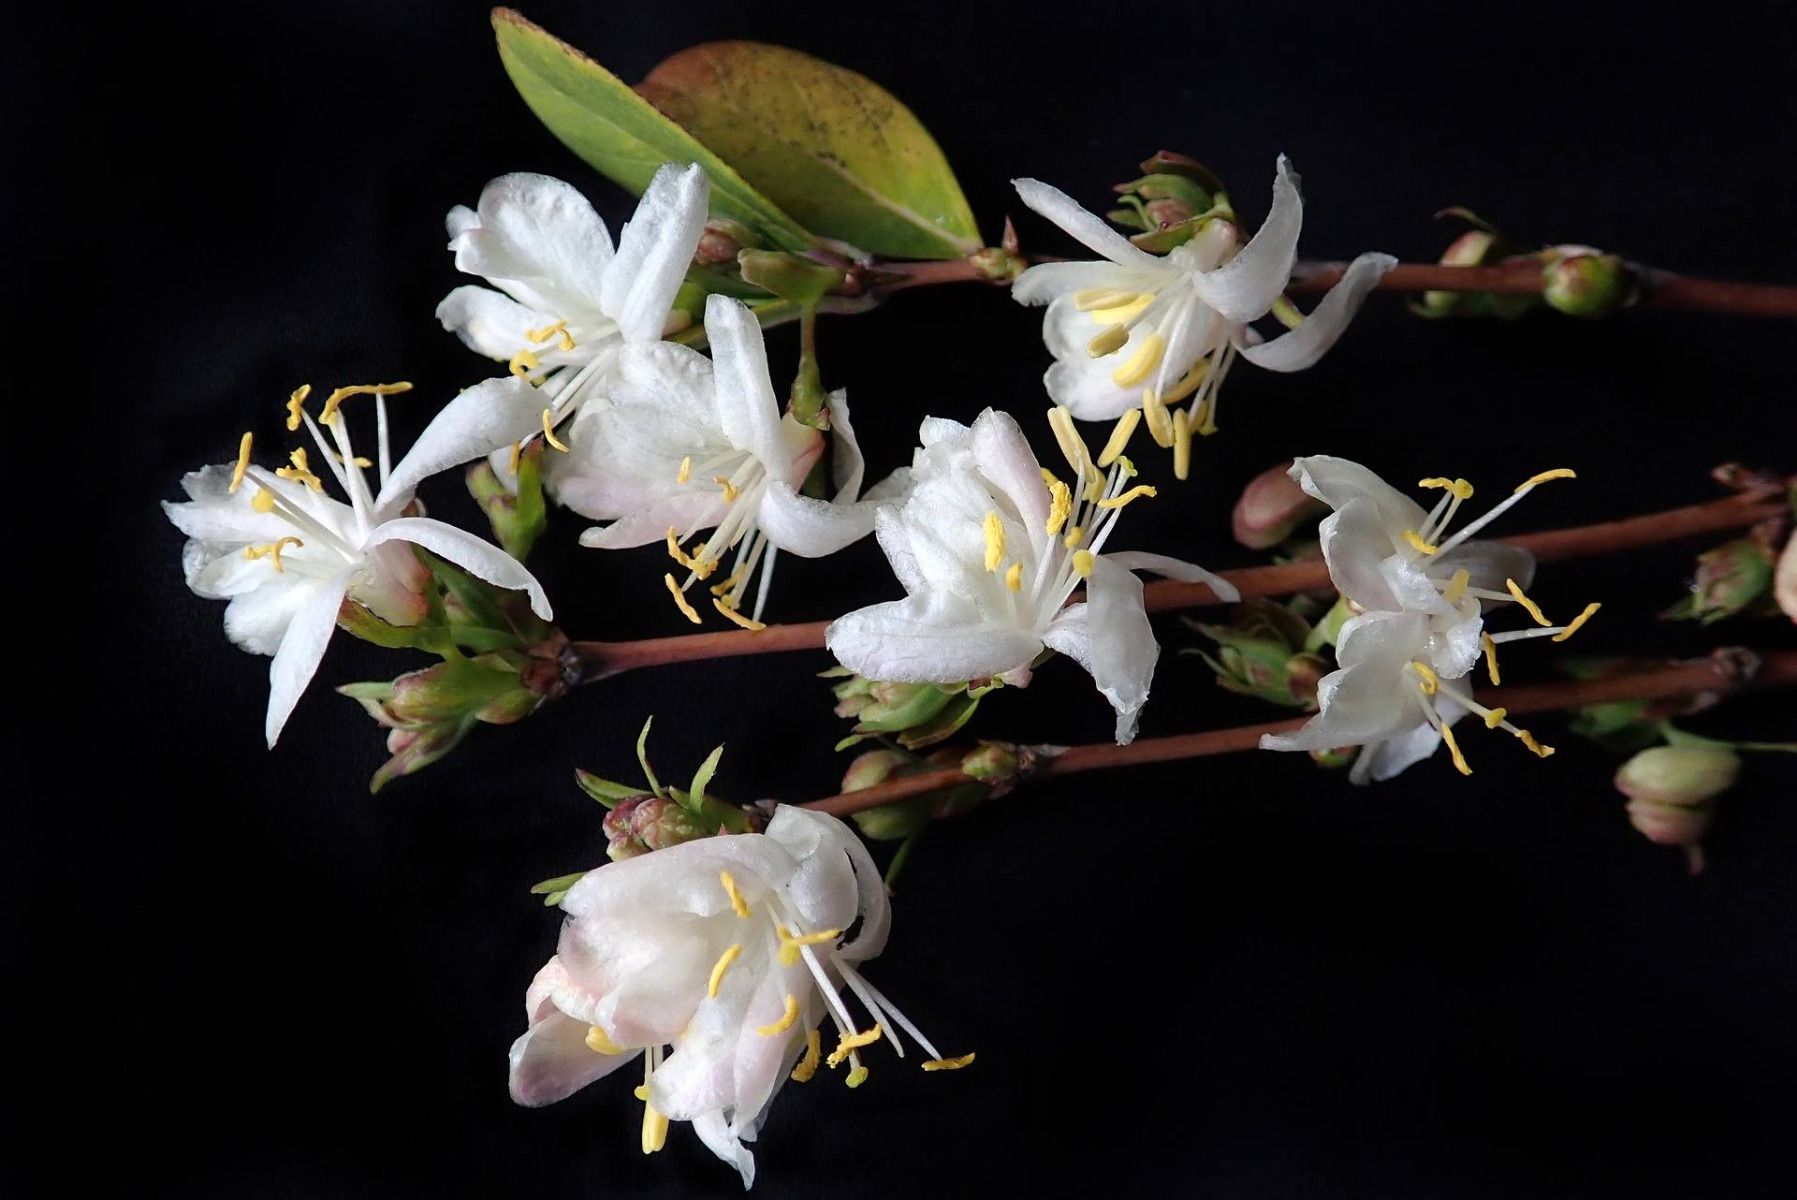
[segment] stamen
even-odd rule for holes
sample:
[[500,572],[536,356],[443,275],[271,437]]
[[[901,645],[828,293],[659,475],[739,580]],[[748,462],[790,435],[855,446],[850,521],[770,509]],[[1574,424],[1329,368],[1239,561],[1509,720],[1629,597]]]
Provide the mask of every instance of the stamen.
[[707,990],[708,997],[716,998],[722,981],[729,968],[741,954],[742,948],[741,944],[732,944],[723,953],[716,962],[710,974]]
[[740,493],[739,489],[728,477],[720,476],[713,476],[711,481],[722,488],[726,505],[734,502]]
[[1023,568],[1021,562],[1014,562],[1007,570],[1005,576],[1006,587],[1013,592],[1020,592],[1022,585],[1022,574]]
[[303,448],[297,448],[290,453],[290,466],[276,469],[275,473],[277,477],[300,482],[316,492],[322,492],[322,482],[309,468],[307,451]]
[[1519,493],[1545,482],[1560,479],[1573,479],[1577,477],[1575,471],[1565,468],[1557,468],[1541,472],[1531,477],[1518,486],[1514,491]]
[[1072,567],[1076,575],[1083,579],[1089,577],[1094,565],[1095,557],[1090,550],[1081,549],[1074,552],[1072,559]]
[[[746,572],[746,566],[739,566],[723,581],[717,585],[713,585],[710,590],[714,596],[720,596],[734,588],[742,579]],[[716,566],[715,561],[710,561],[709,566]]]
[[701,618],[698,613],[687,600],[672,575],[672,573],[664,574],[664,583],[677,606],[692,624],[702,624]]
[[1064,406],[1057,406],[1049,410],[1048,418],[1060,449],[1076,475],[1097,473],[1092,463],[1089,451],[1074,429],[1071,413]]
[[1142,418],[1142,411],[1138,408],[1132,408],[1123,413],[1117,422],[1105,446],[1097,460],[1097,465],[1101,468],[1109,467],[1113,462],[1117,461],[1127,447],[1129,440]]
[[827,1064],[833,1068],[838,1066],[849,1057],[853,1051],[871,1044],[879,1040],[883,1031],[882,1025],[876,1023],[872,1028],[864,1032],[850,1032],[842,1034],[837,1047],[828,1057]]
[[641,1141],[642,1152],[646,1155],[656,1153],[664,1148],[669,1128],[669,1119],[654,1108],[646,1103],[642,1126]]
[[540,360],[536,354],[526,349],[521,349],[509,359],[508,369],[512,375],[528,381],[530,372],[540,367]]
[[1122,508],[1136,499],[1144,497],[1153,498],[1159,493],[1152,485],[1140,484],[1132,487],[1122,494],[1097,501],[1096,507],[1109,510]]
[[254,511],[260,514],[266,514],[273,511],[276,505],[276,495],[265,488],[259,488],[252,498],[251,506]]
[[250,458],[253,442],[253,433],[247,431],[241,436],[238,456],[227,488],[228,494],[235,494],[241,485],[250,463]]
[[1439,553],[1439,547],[1424,540],[1420,534],[1414,529],[1405,529],[1402,534],[1403,538],[1412,548],[1425,555],[1435,555]]
[[1481,636],[1489,679],[1494,687],[1501,683],[1495,642],[1489,633],[1481,632]]
[[303,384],[292,392],[286,404],[287,416],[286,427],[289,432],[296,432],[300,427],[304,417],[304,404],[311,392],[311,384]]
[[1438,692],[1440,684],[1439,677],[1428,664],[1420,660],[1413,660],[1409,665],[1420,677],[1419,687],[1425,696],[1432,696]]
[[1517,729],[1515,735],[1526,747],[1540,758],[1544,759],[1551,756],[1555,753],[1555,747],[1540,744],[1529,731],[1522,729]]
[[692,462],[691,456],[689,455],[682,458],[675,481],[679,484],[683,484],[687,483],[690,477]]
[[1466,568],[1460,568],[1454,573],[1447,588],[1443,592],[1443,599],[1450,604],[1456,604],[1465,595],[1470,579],[1470,573]]
[[781,941],[779,960],[782,966],[797,966],[803,947],[833,942],[841,936],[841,930],[835,929],[825,930],[803,935],[795,935],[777,922],[774,928]]
[[1102,325],[1125,327],[1146,310],[1155,298],[1149,294],[1142,294],[1127,302],[1087,310],[1094,321]]
[[821,1060],[821,1034],[816,1028],[807,1033],[807,1046],[804,1055],[794,1068],[790,1076],[793,1081],[799,1083],[809,1082],[814,1076]]
[[1501,706],[1489,709],[1484,718],[1487,729],[1495,728],[1504,723],[1507,716],[1507,709]]
[[1080,526],[1072,526],[1063,539],[1063,544],[1066,548],[1071,549],[1079,545],[1084,538],[1085,530]]
[[284,573],[284,567],[281,560],[281,555],[286,545],[303,546],[304,542],[300,538],[293,536],[284,536],[267,544],[246,546],[243,553],[245,559],[251,561],[265,557],[270,558],[276,573]]
[[1438,728],[1449,750],[1455,767],[1462,775],[1469,776],[1473,773],[1463,755],[1448,723],[1443,720]]
[[1123,289],[1090,288],[1077,291],[1073,296],[1075,306],[1078,311],[1087,312],[1102,308],[1114,307],[1130,303],[1136,300],[1139,293]]
[[576,349],[575,343],[564,319],[539,330],[526,330],[526,338],[533,343],[541,344],[553,337],[557,338],[558,348],[565,353]]
[[1051,536],[1059,533],[1072,513],[1072,503],[1071,492],[1067,485],[1060,480],[1050,477],[1048,484],[1051,500],[1051,504],[1044,531]]
[[1163,449],[1175,446],[1175,426],[1166,406],[1153,389],[1144,389],[1142,407],[1152,439]]
[[869,1071],[867,1067],[857,1061],[845,1079],[846,1086],[850,1088],[856,1088],[865,1082],[869,1075]]
[[1172,423],[1174,462],[1174,471],[1176,479],[1183,481],[1189,478],[1193,434],[1189,417],[1185,409],[1181,408],[1173,413]]
[[739,891],[733,876],[728,870],[722,870],[719,874],[720,882],[728,896],[733,910],[739,918],[745,919],[750,916],[750,907]]
[[549,407],[545,407],[542,413],[542,423],[543,435],[547,444],[562,453],[569,453],[570,447],[558,439],[553,430],[552,415],[553,410]]
[[988,511],[983,520],[983,531],[985,543],[984,560],[984,569],[989,572],[995,572],[1002,561],[1005,543],[1005,535],[1002,521],[996,511]]
[[625,1049],[614,1042],[600,1025],[594,1024],[589,1027],[584,1040],[588,1048],[597,1053],[608,1055],[616,1055],[624,1053]]
[[510,472],[515,476],[519,473],[523,449],[523,441],[515,441],[511,447],[509,466]]
[[778,1036],[796,1023],[799,1015],[799,1005],[795,995],[788,993],[785,999],[785,1010],[777,1020],[769,1024],[756,1027],[756,1032],[759,1036],[768,1037]]
[[1423,488],[1438,488],[1446,490],[1456,499],[1463,501],[1470,498],[1474,493],[1473,487],[1467,480],[1459,478],[1451,479],[1444,477],[1431,477],[1419,481],[1417,486]]
[[1112,325],[1093,337],[1088,343],[1087,352],[1090,357],[1097,358],[1114,353],[1127,343],[1129,335],[1129,328],[1123,325]]
[[1132,387],[1142,383],[1159,364],[1165,349],[1165,339],[1158,332],[1148,334],[1142,341],[1135,353],[1124,363],[1113,371],[1112,378],[1119,387]]
[[385,396],[403,393],[411,390],[414,385],[409,382],[397,382],[389,384],[353,385],[337,388],[328,396],[319,416],[319,421],[324,424],[328,424],[337,417],[339,407],[344,399],[359,395]]
[[1520,586],[1512,579],[1507,578],[1505,582],[1506,588],[1514,599],[1525,609],[1536,623],[1541,626],[1550,626],[1554,623],[1545,616],[1540,607],[1525,594]]
[[743,629],[753,632],[758,632],[766,629],[766,624],[736,610],[736,608],[725,603],[721,597],[715,597],[713,601],[714,608],[729,621]]
[[958,1070],[970,1064],[975,1060],[976,1054],[971,1052],[963,1055],[947,1058],[941,1058],[924,1061],[921,1065],[922,1069],[927,1072]]
[[1213,361],[1208,356],[1201,359],[1169,389],[1158,398],[1163,405],[1176,405],[1195,393],[1209,375]]
[[1587,605],[1585,609],[1566,625],[1564,629],[1551,639],[1555,642],[1563,642],[1575,634],[1601,607],[1600,603],[1594,602]]

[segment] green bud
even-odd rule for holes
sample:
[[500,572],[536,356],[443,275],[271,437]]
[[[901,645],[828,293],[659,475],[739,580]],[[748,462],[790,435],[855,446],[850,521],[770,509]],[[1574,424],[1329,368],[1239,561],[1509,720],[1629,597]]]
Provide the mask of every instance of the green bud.
[[713,216],[707,220],[695,252],[695,262],[707,266],[718,266],[735,262],[742,250],[762,247],[763,243],[757,234],[746,225],[728,218]]
[[1305,640],[1303,647],[1307,652],[1317,652],[1324,646],[1334,646],[1339,640],[1341,628],[1356,614],[1354,609],[1345,597],[1338,597],[1336,601],[1320,620],[1316,622],[1310,634]]
[[[1410,309],[1418,315],[1433,319],[1451,317],[1495,317],[1513,319],[1534,306],[1538,298],[1527,295],[1499,295],[1487,292],[1427,291]],[[1512,253],[1510,245],[1498,229],[1469,209],[1457,206],[1438,211],[1436,218],[1456,217],[1474,226],[1450,243],[1438,260],[1442,265],[1466,267],[1486,265],[1502,261]]]
[[1597,252],[1584,247],[1560,247],[1551,252],[1543,271],[1542,299],[1551,307],[1567,315],[1585,318],[1603,316],[1626,301],[1630,288],[1627,268],[1619,256]]
[[992,789],[1009,788],[1018,779],[1023,762],[1023,756],[1018,746],[1005,742],[981,740],[977,748],[964,754],[960,760],[963,771],[971,778],[986,784]]
[[1330,669],[1330,664],[1319,655],[1303,650],[1312,635],[1311,625],[1289,607],[1270,600],[1255,599],[1234,608],[1229,624],[1187,623],[1218,644],[1216,656],[1198,652],[1216,674],[1219,685],[1236,693],[1253,696],[1284,706],[1305,709],[1314,708],[1317,683]]
[[803,307],[813,307],[834,288],[844,283],[845,277],[844,269],[822,264],[800,256],[780,251],[743,250],[737,257],[742,279],[758,288]]
[[[1464,232],[1452,242],[1439,258],[1440,264],[1450,266],[1473,266],[1484,265],[1497,246],[1499,239],[1495,232],[1479,229]],[[1420,314],[1431,317],[1444,317],[1450,315],[1461,304],[1462,292],[1428,291],[1422,294],[1419,309]]]
[[525,677],[535,660],[521,655],[484,654],[471,658],[458,656],[428,668],[407,673],[389,682],[362,682],[342,686],[337,691],[357,701],[376,722],[390,730],[386,744],[391,757],[371,779],[371,791],[378,792],[389,780],[415,772],[445,756],[479,723],[510,724],[527,716],[543,703],[546,695],[534,689]]
[[1693,875],[1702,871],[1704,863],[1701,842],[1714,820],[1716,798],[1737,781],[1741,763],[1734,751],[1722,746],[1680,744],[1653,747],[1642,751],[1624,763],[1615,776],[1615,786],[1630,798],[1626,811],[1633,827],[1655,844],[1682,847]]
[[470,494],[485,514],[497,540],[506,551],[522,563],[548,524],[541,478],[541,464],[545,442],[532,437],[518,452],[515,476],[508,483],[487,459],[479,461],[467,468],[466,484]]
[[850,816],[864,837],[876,841],[900,840],[918,832],[928,825],[931,819],[928,799],[924,797],[913,797],[902,801],[857,812]]
[[915,757],[901,751],[889,749],[879,749],[862,753],[852,760],[842,779],[840,792],[853,792],[876,786],[896,774],[903,774],[907,768],[914,767],[917,761]]
[[1664,619],[1696,619],[1705,625],[1738,614],[1762,609],[1772,590],[1776,562],[1774,549],[1766,533],[1758,530],[1751,534],[1734,540],[1700,554],[1688,596],[1661,614]]

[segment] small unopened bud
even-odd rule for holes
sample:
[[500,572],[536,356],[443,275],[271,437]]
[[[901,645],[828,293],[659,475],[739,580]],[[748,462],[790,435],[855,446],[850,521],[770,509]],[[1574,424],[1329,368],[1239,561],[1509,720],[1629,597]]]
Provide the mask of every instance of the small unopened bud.
[[864,836],[873,841],[899,840],[911,836],[926,827],[931,819],[927,798],[916,797],[854,813],[851,818]]
[[691,812],[672,799],[650,795],[623,801],[605,815],[603,827],[608,839],[607,857],[617,861],[711,835],[716,830],[703,827]]
[[[1016,247],[1012,246],[986,247],[968,256],[967,261],[986,279],[994,283],[1007,284],[1015,280],[1026,265]],[[1014,240],[1014,230],[1009,234]]]
[[863,752],[851,762],[842,779],[840,790],[844,793],[863,790],[880,784],[905,768],[915,764],[916,758],[901,751],[886,749]]
[[1247,484],[1236,504],[1232,516],[1232,532],[1239,544],[1251,549],[1268,549],[1286,540],[1303,524],[1327,511],[1327,506],[1304,492],[1297,482],[1290,477],[1291,462],[1287,462],[1259,473]]
[[694,258],[697,263],[708,266],[714,266],[733,263],[740,251],[746,248],[758,248],[761,244],[760,239],[746,226],[733,220],[714,216],[706,221],[703,232],[696,248]]
[[[1499,239],[1495,232],[1483,229],[1473,229],[1463,233],[1453,241],[1441,255],[1439,261],[1442,266],[1483,266],[1494,251]],[[1461,303],[1462,293],[1447,291],[1426,291],[1421,298],[1420,305],[1423,315],[1434,317],[1447,316]]]
[[1627,270],[1619,256],[1597,252],[1585,247],[1560,247],[1544,268],[1542,298],[1548,305],[1565,314],[1578,317],[1597,317],[1607,314],[1625,300],[1628,289]]
[[1716,798],[1735,783],[1741,767],[1739,756],[1725,746],[1667,745],[1642,750],[1622,765],[1615,776],[1615,786],[1629,798],[1627,811],[1631,824],[1653,843],[1684,848],[1693,875],[1703,869],[1701,841],[1714,819]]
[[1753,534],[1729,542],[1700,554],[1688,596],[1660,615],[1670,619],[1695,619],[1706,624],[1758,607],[1773,586],[1774,552],[1768,538]]
[[1777,605],[1793,622],[1797,622],[1797,532],[1793,532],[1780,556],[1775,570],[1774,593]]
[[982,740],[977,748],[963,755],[959,763],[967,776],[990,786],[995,790],[1012,786],[1019,776],[1021,763],[1019,747],[1005,742]]

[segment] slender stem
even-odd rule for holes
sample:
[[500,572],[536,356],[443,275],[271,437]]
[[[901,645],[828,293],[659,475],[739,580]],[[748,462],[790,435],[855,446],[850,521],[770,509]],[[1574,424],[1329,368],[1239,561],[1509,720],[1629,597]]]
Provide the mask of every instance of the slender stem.
[[[1768,486],[1751,488],[1718,500],[1621,520],[1501,539],[1532,552],[1540,562],[1589,557],[1750,525],[1782,513],[1781,490]],[[624,641],[582,641],[570,643],[562,658],[569,684],[590,682],[636,668],[716,658],[821,649],[828,620],[804,623],[770,625],[759,631],[735,630]],[[1324,588],[1330,583],[1325,565],[1319,561],[1220,571],[1247,598],[1287,594]],[[1161,580],[1145,586],[1145,604],[1152,613],[1219,603],[1207,585]]]
[[[1707,659],[1603,678],[1477,690],[1480,703],[1502,707],[1513,716],[1623,700],[1647,700],[1740,689],[1797,685],[1797,651],[1774,651],[1757,658],[1743,651],[1720,651]],[[1262,735],[1289,732],[1309,719],[1301,717],[1255,725],[1142,740],[1123,746],[1107,743],[1075,746],[1045,757],[1025,778],[1032,781],[1098,770],[1183,760],[1257,749]],[[891,779],[876,786],[808,802],[805,807],[840,816],[967,783],[969,778],[957,765]]]

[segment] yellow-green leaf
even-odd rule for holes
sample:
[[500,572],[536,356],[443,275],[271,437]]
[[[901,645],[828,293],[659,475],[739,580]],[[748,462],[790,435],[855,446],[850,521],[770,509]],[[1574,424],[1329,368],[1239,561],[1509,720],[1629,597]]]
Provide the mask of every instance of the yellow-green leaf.
[[637,90],[733,166],[758,189],[814,233],[841,240],[884,258],[959,258],[980,249],[979,229],[943,152],[921,122],[893,95],[859,74],[788,48],[745,41],[707,43],[678,53],[658,65]]
[[711,212],[745,223],[782,249],[803,250],[815,244],[808,232],[695,137],[590,58],[509,9],[497,7],[492,15],[501,60],[515,87],[532,111],[558,138],[586,162],[636,195],[643,193],[658,167],[668,162],[701,165],[711,180]]

